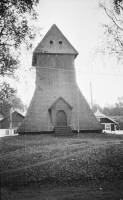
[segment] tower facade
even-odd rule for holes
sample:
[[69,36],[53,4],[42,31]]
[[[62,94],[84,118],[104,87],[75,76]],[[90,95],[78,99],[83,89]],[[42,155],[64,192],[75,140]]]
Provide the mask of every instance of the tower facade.
[[33,57],[32,62],[36,69],[36,84],[35,91],[28,110],[24,120],[18,130],[19,133],[34,132],[38,132],[53,131],[54,127],[63,126],[69,127],[73,130],[101,130],[101,126],[95,117],[86,100],[82,94],[76,82],[76,75],[74,65],[75,58],[77,57],[78,53],[75,49],[69,42],[55,24],[50,28],[50,29],[36,48],[33,53]]

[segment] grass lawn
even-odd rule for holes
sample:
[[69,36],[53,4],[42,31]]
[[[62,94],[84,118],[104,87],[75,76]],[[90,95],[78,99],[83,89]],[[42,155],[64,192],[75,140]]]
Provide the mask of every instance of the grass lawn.
[[2,194],[1,196],[2,200],[6,200],[10,199],[13,200],[18,199],[23,200],[36,199],[47,200],[51,199],[70,200],[78,200],[83,199],[87,200],[94,199],[113,199],[111,200],[123,199],[123,135],[117,135],[87,133],[83,134],[79,134],[75,137],[70,138],[68,137],[55,137],[51,135],[28,135],[0,138],[1,154],[0,160],[1,164],[1,172]]

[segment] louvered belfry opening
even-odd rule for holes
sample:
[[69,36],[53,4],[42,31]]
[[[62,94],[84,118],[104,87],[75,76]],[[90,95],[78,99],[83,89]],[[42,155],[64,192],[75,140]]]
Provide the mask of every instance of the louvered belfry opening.
[[95,117],[86,100],[82,94],[76,82],[76,74],[74,64],[75,66],[75,60],[78,54],[76,50],[70,43],[55,24],[50,28],[50,29],[36,48],[33,53],[32,64],[36,69],[36,85],[34,94],[29,106],[27,113],[23,122],[19,128],[17,133],[25,133],[50,132],[55,129],[58,133],[60,129],[62,133],[65,132],[85,130],[100,130],[102,129],[100,124]]

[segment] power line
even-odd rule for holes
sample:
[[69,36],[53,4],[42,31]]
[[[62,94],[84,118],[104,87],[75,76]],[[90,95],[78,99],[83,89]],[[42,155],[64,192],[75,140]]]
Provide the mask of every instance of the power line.
[[[95,72],[91,71],[91,72],[79,70],[77,69],[69,69],[59,68],[55,68],[49,67],[51,68],[47,67],[37,66],[32,66],[34,68],[39,68],[46,69],[57,70],[66,71],[73,72],[77,72],[89,74],[101,75],[106,76],[117,76],[122,77],[123,75],[123,74],[115,74],[105,73]],[[27,71],[32,71],[32,69],[25,69],[17,68],[20,70],[25,71],[29,70]],[[29,66],[31,65],[22,65],[25,66]]]

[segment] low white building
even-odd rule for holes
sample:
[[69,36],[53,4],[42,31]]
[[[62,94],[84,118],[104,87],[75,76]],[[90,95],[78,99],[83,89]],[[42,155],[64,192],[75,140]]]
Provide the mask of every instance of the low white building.
[[115,132],[116,131],[116,127],[118,124],[118,123],[109,117],[108,117],[102,113],[98,110],[94,113],[98,121],[100,121],[100,122],[102,126],[104,131],[109,132]]
[[0,137],[11,136],[16,135],[14,133],[14,129],[0,129]]

